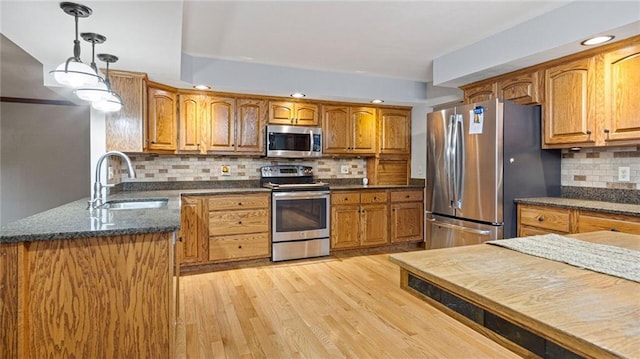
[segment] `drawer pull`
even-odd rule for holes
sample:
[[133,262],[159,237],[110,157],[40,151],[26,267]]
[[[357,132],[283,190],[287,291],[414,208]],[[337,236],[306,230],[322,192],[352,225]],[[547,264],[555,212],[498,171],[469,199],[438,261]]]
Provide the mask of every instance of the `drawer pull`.
[[611,228],[611,231],[614,232],[621,232],[616,228]]
[[242,202],[239,202],[238,205],[241,206],[242,206]]
[[239,244],[238,249],[242,249],[242,245],[240,245]]
[[406,195],[405,199],[406,197],[407,199],[410,198],[410,195]]
[[242,223],[242,221],[240,221],[237,223],[241,225]]
[[538,222],[543,222],[545,220],[544,216],[541,215],[537,217]]
[[373,199],[376,200],[377,200],[377,197],[375,195]]

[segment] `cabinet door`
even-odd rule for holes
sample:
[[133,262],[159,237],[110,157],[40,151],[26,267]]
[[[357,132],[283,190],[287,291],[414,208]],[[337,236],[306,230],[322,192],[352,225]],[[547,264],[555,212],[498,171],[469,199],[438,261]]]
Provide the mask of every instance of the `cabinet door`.
[[317,126],[319,114],[318,107],[316,104],[306,103],[295,103],[295,114],[294,119],[296,125],[307,126]]
[[631,140],[640,141],[640,42],[616,51],[606,53],[604,57],[605,92],[604,141]]
[[464,89],[464,103],[467,104],[475,103],[489,100],[493,99],[497,97],[497,86],[495,82],[494,83],[484,84]]
[[152,87],[148,87],[148,128],[147,137],[149,150],[174,151],[177,149],[177,123],[176,119],[177,99],[177,94],[172,92]]
[[235,141],[235,100],[232,98],[225,98],[209,96],[206,98],[207,120],[207,151],[217,152],[234,152]]
[[346,106],[323,106],[323,152],[327,154],[347,154],[350,147],[351,129],[349,114],[349,108]]
[[362,230],[361,245],[379,245],[388,243],[388,208],[386,204],[384,205],[364,205],[361,207],[362,211],[361,224]]
[[248,153],[262,155],[265,153],[264,140],[264,129],[266,125],[267,113],[267,106],[266,101],[262,100],[246,99],[237,99],[237,105],[236,128],[236,139],[235,143],[237,152]]
[[525,105],[535,104],[539,104],[540,100],[538,94],[538,72],[533,72],[528,74],[524,74],[500,81],[497,85],[498,91],[498,98],[505,100],[511,100],[517,103]]
[[351,205],[349,206],[333,206],[331,209],[331,249],[354,248],[360,245],[360,209],[359,205]]
[[380,153],[385,154],[401,154],[410,155],[411,127],[411,112],[407,110],[381,109],[380,112],[380,133],[379,137],[380,143]]
[[121,96],[123,103],[123,107],[120,111],[114,112],[110,112],[105,115],[105,126],[106,148],[107,151],[115,150],[125,152],[143,152],[147,146],[144,133],[146,96],[146,75],[141,73],[133,73],[122,71],[110,71],[109,76],[112,89]]
[[577,233],[589,232],[602,230],[620,232],[635,234],[640,234],[640,217],[636,217],[620,215],[615,215],[604,213],[581,211],[578,216],[577,225]]
[[352,133],[352,153],[363,154],[375,154],[376,150],[376,111],[374,108],[362,107],[351,108],[350,113]]
[[423,217],[424,219],[423,204],[420,202],[409,202],[405,203],[397,203],[391,205],[391,242],[394,243],[398,242],[417,241],[423,240]]
[[208,254],[208,247],[207,234],[203,227],[206,223],[204,219],[203,203],[203,199],[195,197],[183,197],[181,207],[181,227],[179,235],[182,239],[182,253],[181,257],[182,263],[197,263],[206,261]]
[[0,325],[4,334],[0,336],[0,353],[3,358],[18,358],[18,291],[18,244],[14,243],[0,244]]
[[570,145],[578,143],[595,144],[595,75],[594,57],[574,61],[549,68],[545,70],[545,98],[546,104],[544,110],[544,144],[549,145]]
[[269,124],[276,124],[293,125],[295,116],[295,104],[292,102],[283,102],[269,101]]
[[206,104],[202,95],[184,94],[180,94],[179,97],[180,107],[179,114],[180,118],[179,149],[183,151],[200,151],[201,135],[201,129],[204,124],[205,108]]

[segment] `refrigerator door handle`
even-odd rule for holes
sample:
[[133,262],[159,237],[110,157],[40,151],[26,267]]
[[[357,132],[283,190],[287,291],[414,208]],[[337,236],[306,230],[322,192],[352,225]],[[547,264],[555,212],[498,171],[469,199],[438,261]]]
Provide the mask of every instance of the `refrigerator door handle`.
[[454,129],[452,138],[452,142],[453,185],[453,207],[457,209],[461,209],[463,200],[464,190],[464,173],[465,161],[464,146],[465,148],[464,139],[463,116],[460,114],[456,114],[454,122]]
[[448,123],[446,144],[445,155],[445,167],[446,189],[446,193],[448,202],[450,207],[453,207],[453,203],[454,181],[452,178],[452,172],[453,164],[455,153],[453,153],[454,149],[454,138],[453,134],[456,120],[456,115],[451,115],[449,118],[449,123]]
[[491,232],[487,230],[482,230],[465,227],[447,223],[438,221],[435,219],[428,219],[428,221],[433,222],[435,225],[455,230],[471,233],[480,235],[487,236],[491,235]]

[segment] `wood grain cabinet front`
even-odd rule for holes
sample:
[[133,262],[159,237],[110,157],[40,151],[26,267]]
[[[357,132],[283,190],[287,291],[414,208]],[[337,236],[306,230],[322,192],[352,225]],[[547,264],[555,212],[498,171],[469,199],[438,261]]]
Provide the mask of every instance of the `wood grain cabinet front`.
[[0,337],[0,357],[5,358],[18,358],[18,332],[18,310],[19,306],[18,299],[19,295],[18,282],[18,243],[6,243],[0,245],[0,323],[3,333]]
[[193,264],[202,263],[208,260],[208,242],[206,232],[206,221],[204,218],[204,201],[202,197],[192,196],[184,196],[181,200],[181,227],[179,235],[182,242],[181,246],[182,248],[181,264],[188,265]]
[[322,115],[323,137],[323,150],[324,154],[363,155],[369,154],[373,156],[376,152],[376,109],[367,107],[331,106],[323,106]]
[[610,214],[579,210],[577,217],[577,225],[576,232],[578,233],[604,230],[608,231],[621,232],[635,234],[640,234],[640,217],[636,217],[624,215]]
[[539,206],[525,205],[518,205],[518,211],[519,225],[530,233],[534,227],[537,233],[551,233],[566,234],[570,233],[570,212],[568,209],[560,208],[552,208]]
[[223,262],[270,257],[271,253],[270,236],[270,194],[266,193],[258,194],[226,195],[210,196],[207,201],[208,213],[208,222],[209,262]]
[[147,139],[147,147],[148,151],[171,152],[177,151],[177,91],[158,84],[149,83],[147,88],[148,96]]
[[331,194],[331,249],[337,249],[356,248],[388,244],[388,191],[375,191],[366,190],[362,191],[336,191]]
[[115,150],[125,152],[144,152],[147,148],[145,133],[147,104],[147,92],[146,87],[147,75],[142,73],[109,70],[109,77],[111,85],[113,91],[119,94],[123,102],[123,108],[119,111],[105,113],[105,128],[106,150],[109,151]]
[[398,109],[379,109],[379,154],[405,155],[409,156],[411,151],[411,111]]
[[403,242],[424,241],[424,208],[423,203],[424,197],[422,189],[412,189],[408,190],[392,190],[390,195],[391,201],[391,243]]
[[306,102],[271,101],[269,103],[269,123],[272,124],[293,125],[306,126],[317,126],[319,122],[319,107],[317,104]]

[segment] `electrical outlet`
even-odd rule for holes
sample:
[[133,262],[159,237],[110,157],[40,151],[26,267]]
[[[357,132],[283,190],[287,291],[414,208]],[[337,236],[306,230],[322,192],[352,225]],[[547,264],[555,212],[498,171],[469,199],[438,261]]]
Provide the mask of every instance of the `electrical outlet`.
[[630,181],[630,167],[618,167],[618,180],[621,181]]
[[229,176],[231,175],[230,166],[226,165],[222,165],[221,168],[221,176]]
[[349,165],[341,165],[341,174],[349,174]]
[[420,177],[421,176],[424,174],[423,167],[419,165],[417,168],[417,173]]

